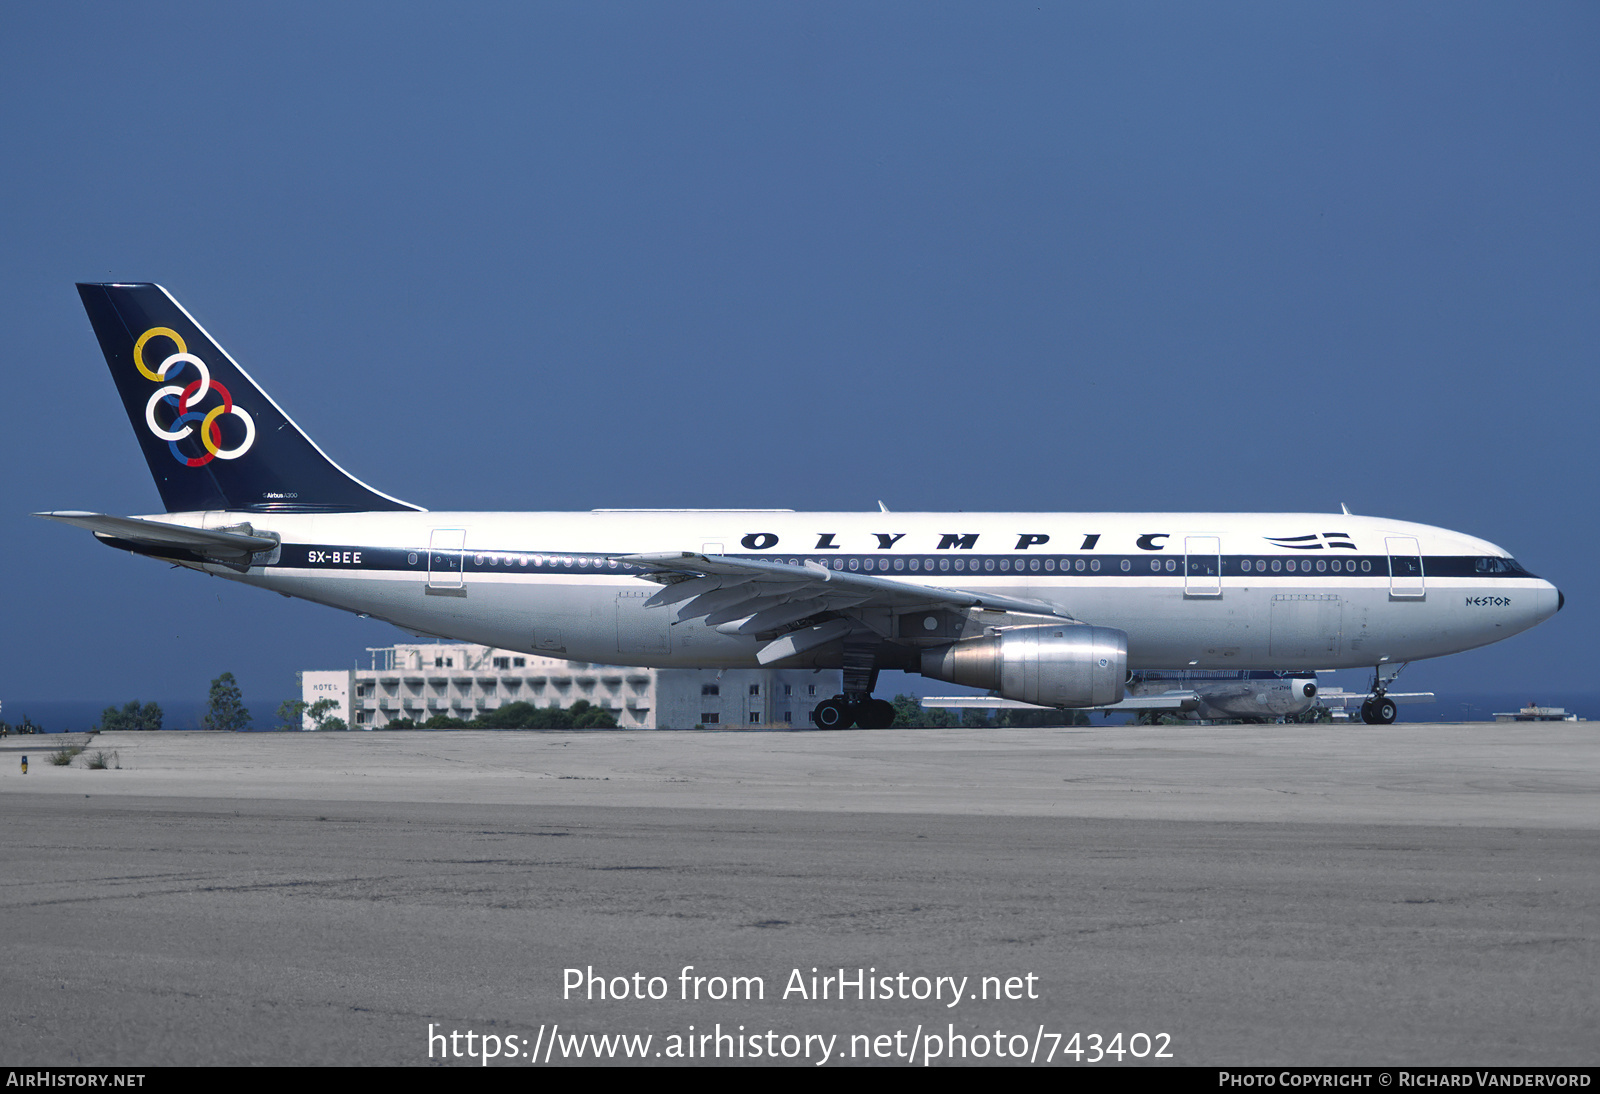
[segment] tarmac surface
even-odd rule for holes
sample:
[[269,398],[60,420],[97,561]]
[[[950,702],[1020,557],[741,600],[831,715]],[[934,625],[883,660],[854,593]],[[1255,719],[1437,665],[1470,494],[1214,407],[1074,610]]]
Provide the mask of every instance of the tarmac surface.
[[1,1055],[11,1065],[310,1064],[470,1064],[491,1045],[520,1065],[594,1062],[597,1035],[652,1038],[609,1047],[615,1062],[705,1062],[896,1063],[1155,1063],[1222,1065],[1596,1065],[1600,1051],[1600,731],[1591,723],[883,731],[846,733],[606,732],[263,734],[102,733],[65,768],[48,763],[56,736],[0,740]]

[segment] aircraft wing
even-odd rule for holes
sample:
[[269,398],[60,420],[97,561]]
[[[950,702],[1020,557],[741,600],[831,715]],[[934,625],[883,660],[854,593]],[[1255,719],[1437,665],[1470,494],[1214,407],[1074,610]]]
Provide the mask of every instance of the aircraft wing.
[[[648,609],[678,604],[676,622],[698,618],[726,633],[757,635],[775,633],[817,615],[877,607],[904,612],[935,607],[1009,612],[1073,620],[1061,607],[1047,602],[963,589],[926,585],[902,579],[833,570],[809,561],[803,565],[682,552],[622,556],[618,560],[652,570],[657,581],[672,575],[677,578],[645,602]],[[835,617],[805,629],[789,631],[768,642],[757,656],[766,665],[835,640],[855,629],[848,619]]]
[[103,540],[119,541],[133,546],[142,553],[159,554],[174,552],[184,557],[195,556],[232,563],[249,561],[253,556],[269,553],[278,548],[278,536],[255,533],[247,523],[226,529],[202,529],[132,517],[121,517],[82,511],[60,511],[34,514],[40,517],[87,529]]

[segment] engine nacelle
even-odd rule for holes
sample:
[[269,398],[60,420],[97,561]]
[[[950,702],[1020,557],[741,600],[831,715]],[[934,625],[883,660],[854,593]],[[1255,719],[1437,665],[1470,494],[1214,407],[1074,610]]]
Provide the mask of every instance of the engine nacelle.
[[1047,625],[1005,629],[995,635],[924,651],[921,655],[921,674],[937,680],[986,689],[1012,700],[1050,707],[1093,707],[1117,703],[1123,699],[1127,656],[1127,634],[1119,630],[1081,625]]

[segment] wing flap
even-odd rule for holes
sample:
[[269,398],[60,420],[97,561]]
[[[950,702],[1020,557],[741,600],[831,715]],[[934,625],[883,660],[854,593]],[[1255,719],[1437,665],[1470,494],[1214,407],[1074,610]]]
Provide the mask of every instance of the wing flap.
[[826,598],[818,597],[800,600],[788,600],[745,617],[735,617],[717,627],[724,633],[748,635],[777,631],[828,610],[830,603]]
[[677,581],[651,596],[644,604],[645,608],[663,607],[723,588],[727,585],[735,585],[752,581],[753,577],[733,578],[725,579],[721,576],[704,576]]
[[845,619],[832,619],[807,629],[791,632],[769,642],[758,651],[757,660],[763,667],[809,652],[814,649],[845,637],[854,629],[854,623]]

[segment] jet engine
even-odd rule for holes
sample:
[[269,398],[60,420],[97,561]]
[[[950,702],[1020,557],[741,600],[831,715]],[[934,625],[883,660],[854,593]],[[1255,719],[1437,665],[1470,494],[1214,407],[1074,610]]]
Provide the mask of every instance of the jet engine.
[[1081,625],[1048,625],[1011,628],[983,638],[971,639],[921,652],[921,675],[948,682],[987,689],[1005,698],[1042,706],[1061,707],[1095,707],[1122,701],[1127,667],[1127,634],[1120,630]]

